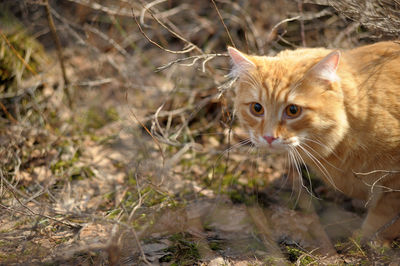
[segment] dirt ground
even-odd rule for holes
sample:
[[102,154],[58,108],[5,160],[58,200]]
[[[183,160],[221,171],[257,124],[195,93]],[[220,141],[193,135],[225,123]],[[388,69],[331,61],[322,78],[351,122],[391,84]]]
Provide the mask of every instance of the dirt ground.
[[[303,173],[303,187],[290,179],[285,156],[268,155],[243,142],[245,135],[234,118],[232,107],[233,88],[228,76],[229,68],[226,46],[234,44],[239,48],[252,53],[273,55],[282,50],[305,46],[312,47],[332,47],[344,49],[393,37],[371,28],[328,5],[309,3],[325,1],[232,1],[226,0],[206,1],[105,1],[64,0],[48,2],[49,11],[53,19],[62,54],[61,61],[46,9],[47,1],[6,1],[0,4],[0,265],[240,265],[342,265],[397,264],[400,260],[398,243],[386,247],[373,242],[363,246],[355,236],[365,214],[364,203],[347,198],[324,184],[315,176]],[[65,79],[60,67],[60,60],[65,67]]]

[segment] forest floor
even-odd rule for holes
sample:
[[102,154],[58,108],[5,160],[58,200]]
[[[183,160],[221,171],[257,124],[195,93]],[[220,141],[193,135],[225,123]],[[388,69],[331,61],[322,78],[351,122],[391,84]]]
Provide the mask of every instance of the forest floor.
[[[127,1],[120,1],[118,11],[107,1],[99,1],[102,5],[91,5],[83,1],[67,1],[65,5],[50,2],[62,42],[71,105],[64,89],[65,85],[50,34],[42,7],[31,4],[24,8],[11,3],[6,8],[45,48],[31,51],[41,58],[30,55],[26,47],[17,47],[15,36],[26,31],[15,26],[3,30],[1,47],[19,63],[11,81],[1,76],[0,147],[0,264],[100,265],[278,265],[400,263],[400,251],[394,242],[391,248],[374,245],[362,246],[354,236],[365,215],[364,203],[347,198],[304,171],[303,181],[307,190],[289,178],[285,157],[264,154],[243,142],[245,135],[232,117],[232,89],[226,75],[229,71],[229,62],[224,49],[227,42],[224,25],[211,17],[217,14],[212,2],[191,4],[163,1],[151,10],[159,16],[146,15],[142,5],[133,5],[133,11],[125,6]],[[370,42],[366,30],[336,13],[331,8],[311,5],[299,10],[299,6],[288,1],[284,8],[267,1],[239,6],[228,1],[216,1],[226,19],[234,41],[251,50],[268,54],[307,42],[308,46],[334,46],[346,48]],[[171,53],[152,44],[146,38],[154,39],[162,46],[172,50],[183,49],[182,35],[196,54]],[[0,59],[0,75],[5,73],[4,53]],[[162,19],[175,35],[164,28],[156,19]],[[142,29],[137,28],[132,12],[136,14]],[[262,12],[275,14],[266,20]],[[31,70],[25,65],[34,63],[38,66]],[[296,15],[307,17],[301,24]],[[197,19],[184,22],[195,14]],[[3,13],[1,19],[11,19]],[[33,18],[41,18],[31,25]],[[281,23],[287,17],[295,18]]]

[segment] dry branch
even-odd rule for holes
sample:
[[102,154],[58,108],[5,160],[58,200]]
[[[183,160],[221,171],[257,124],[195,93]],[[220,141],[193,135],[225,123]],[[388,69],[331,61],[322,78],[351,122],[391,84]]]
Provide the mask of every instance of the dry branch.
[[44,3],[45,8],[48,22],[51,33],[56,46],[57,55],[59,60],[61,70],[63,79],[64,81],[64,90],[65,94],[67,97],[68,105],[72,107],[72,99],[69,90],[69,81],[67,77],[65,66],[64,58],[62,50],[62,46],[55,27],[54,21],[52,16],[50,4],[49,4],[48,0],[45,0]]
[[211,0],[217,13],[220,20],[223,25],[228,36],[232,46],[236,48],[236,46],[231,36],[228,28],[225,23],[217,6],[214,0]]
[[380,35],[382,34],[391,37],[399,38],[400,34],[400,2],[397,0],[361,0],[363,1],[355,0],[329,0],[325,1],[309,0],[305,2],[327,5],[330,5],[340,13],[353,20],[358,22],[362,25]]
[[150,43],[167,52],[175,54],[182,54],[187,53],[195,49],[195,46],[192,46],[192,45],[188,47],[183,50],[178,51],[174,51],[163,47],[161,45],[154,41],[149,37],[147,35],[142,28],[135,15],[134,16],[133,8],[132,10],[132,15],[140,31],[143,35]]

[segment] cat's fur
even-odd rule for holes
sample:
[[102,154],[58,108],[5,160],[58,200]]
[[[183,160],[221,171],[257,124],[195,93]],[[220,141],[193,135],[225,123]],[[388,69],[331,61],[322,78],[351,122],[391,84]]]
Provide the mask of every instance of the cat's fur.
[[[372,237],[381,227],[380,237],[390,240],[400,236],[400,220],[394,219],[400,212],[400,42],[381,42],[375,44],[338,52],[322,48],[299,49],[292,51],[283,51],[274,57],[246,55],[231,47],[227,48],[233,64],[231,75],[239,78],[236,92],[235,109],[242,126],[248,131],[251,141],[258,147],[275,152],[288,152],[292,162],[304,162],[329,184],[351,197],[367,201],[368,213],[361,230],[363,237]],[[287,116],[285,107],[293,104],[302,109],[300,115],[294,118]],[[264,114],[254,115],[254,102],[262,105]]]

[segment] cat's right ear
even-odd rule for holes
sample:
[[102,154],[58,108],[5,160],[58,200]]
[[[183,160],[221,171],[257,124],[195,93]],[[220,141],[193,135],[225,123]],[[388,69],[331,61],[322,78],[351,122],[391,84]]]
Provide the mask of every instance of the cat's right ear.
[[336,73],[339,63],[340,56],[340,52],[338,51],[333,51],[321,60],[314,66],[312,68],[310,71],[312,73],[316,76],[322,79],[333,82],[340,80]]
[[256,66],[248,57],[248,56],[242,53],[238,50],[232,47],[228,47],[228,52],[231,59],[232,64],[232,68],[230,74],[230,76],[235,77],[239,76],[243,73],[248,71],[256,67]]

